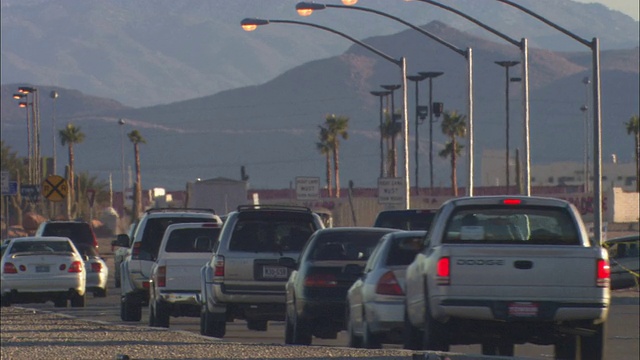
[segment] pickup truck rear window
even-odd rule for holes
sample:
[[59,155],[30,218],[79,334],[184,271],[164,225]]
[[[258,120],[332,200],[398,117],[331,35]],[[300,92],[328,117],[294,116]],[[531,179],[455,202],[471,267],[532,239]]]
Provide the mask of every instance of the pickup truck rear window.
[[165,248],[165,252],[176,253],[203,253],[212,252],[212,248],[220,233],[220,228],[202,227],[198,228],[189,228],[173,230],[169,235]]
[[540,207],[484,206],[486,207],[467,207],[458,209],[451,216],[446,229],[444,243],[470,243],[532,245],[545,244],[568,245],[581,245],[578,228],[569,212],[565,209],[553,207]]

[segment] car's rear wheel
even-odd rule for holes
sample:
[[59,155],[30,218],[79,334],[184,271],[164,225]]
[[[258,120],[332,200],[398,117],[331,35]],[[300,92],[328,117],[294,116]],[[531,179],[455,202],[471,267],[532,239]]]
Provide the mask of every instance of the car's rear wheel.
[[293,329],[292,340],[292,344],[305,345],[310,345],[312,342],[312,333],[308,322],[302,320],[298,318],[296,310],[294,308],[292,323]]
[[449,344],[446,338],[447,331],[445,326],[437,321],[431,316],[431,312],[429,308],[428,301],[429,297],[425,295],[425,319],[423,329],[422,346],[424,350],[443,351],[449,351]]
[[107,296],[107,289],[105,288],[99,288],[95,290],[93,294],[94,294],[94,298],[95,297],[103,298]]
[[119,271],[117,271],[114,276],[114,284],[115,288],[120,288],[121,286],[121,282],[120,275]]
[[160,301],[151,301],[149,307],[149,326],[168,328],[170,321],[170,314],[166,304]]
[[595,325],[593,329],[595,333],[591,336],[585,335],[580,336],[580,358],[584,360],[600,360],[605,358],[606,323]]
[[555,358],[562,360],[575,360],[577,353],[577,336],[573,335],[568,335],[558,340],[554,345]]
[[249,330],[262,331],[267,331],[268,327],[268,322],[265,320],[248,320],[247,323],[247,327]]
[[509,356],[513,356],[514,352],[514,344],[509,341],[489,341],[481,343],[481,350],[483,355],[492,355]]
[[8,294],[0,296],[0,306],[3,307],[7,307],[11,306],[11,301],[10,296],[11,295]]
[[415,350],[422,350],[422,335],[419,329],[412,325],[409,319],[406,311],[405,310],[404,319],[404,343],[403,345],[404,349]]
[[370,331],[367,320],[363,317],[362,329],[363,333],[362,340],[362,347],[369,349],[377,349],[381,348],[381,342],[378,335],[377,336]]
[[61,295],[54,299],[54,307],[59,308],[66,308],[67,306],[67,302],[68,300],[66,295]]
[[85,302],[86,294],[80,295],[78,293],[74,293],[70,298],[71,307],[85,307]]
[[345,317],[345,320],[347,324],[348,342],[348,346],[354,348],[361,348],[362,346],[362,338],[356,335],[354,329],[353,325],[353,321],[351,318],[349,309],[350,307],[348,304],[347,309],[347,313]]
[[226,320],[224,316],[217,316],[212,313],[207,309],[207,305],[203,304],[201,308],[200,325],[200,331],[201,335],[219,338],[223,338],[226,332]]
[[142,311],[141,306],[137,300],[130,294],[126,294],[121,297],[121,320],[126,321],[140,321],[142,316]]

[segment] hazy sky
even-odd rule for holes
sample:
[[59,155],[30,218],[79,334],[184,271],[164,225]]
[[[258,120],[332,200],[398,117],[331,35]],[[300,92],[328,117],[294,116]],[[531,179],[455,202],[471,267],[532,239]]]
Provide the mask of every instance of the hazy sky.
[[583,3],[600,3],[614,10],[620,11],[630,16],[635,20],[639,20],[639,10],[640,6],[638,0],[574,0]]

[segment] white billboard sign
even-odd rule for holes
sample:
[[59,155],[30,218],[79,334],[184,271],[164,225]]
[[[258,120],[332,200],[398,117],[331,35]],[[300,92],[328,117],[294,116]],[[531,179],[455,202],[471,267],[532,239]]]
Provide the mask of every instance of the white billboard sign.
[[319,199],[320,195],[320,177],[296,177],[296,194],[297,200],[315,200]]
[[404,182],[402,178],[378,178],[378,204],[404,204]]

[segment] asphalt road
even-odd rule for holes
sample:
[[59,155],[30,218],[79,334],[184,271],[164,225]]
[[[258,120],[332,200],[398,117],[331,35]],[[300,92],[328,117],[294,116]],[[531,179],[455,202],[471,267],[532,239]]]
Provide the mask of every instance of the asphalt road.
[[[638,326],[640,322],[638,289],[614,291],[611,311],[609,317],[609,329],[607,353],[607,359],[640,359],[640,330]],[[40,304],[29,304],[28,307],[62,313],[84,319],[97,320],[117,324],[123,324],[146,327],[148,322],[148,310],[143,308],[142,321],[135,323],[121,321],[119,315],[119,305],[120,289],[114,288],[113,269],[113,260],[110,250],[109,241],[102,240],[100,247],[109,267],[110,275],[108,294],[106,298],[95,298],[88,294],[86,308],[54,308],[52,303]],[[264,332],[248,330],[244,321],[236,321],[227,325],[227,333],[223,341],[245,343],[274,344],[284,344],[284,322],[270,322],[268,331]],[[516,345],[515,356],[521,357],[545,359],[553,358],[553,347],[549,346],[526,345]],[[170,329],[199,333],[199,318],[174,317],[170,318]],[[344,331],[339,334],[337,339],[313,339],[313,345],[345,347],[348,341]],[[452,346],[450,352],[470,354],[480,354],[480,345],[472,346]],[[385,347],[399,348],[399,346],[390,345]]]

